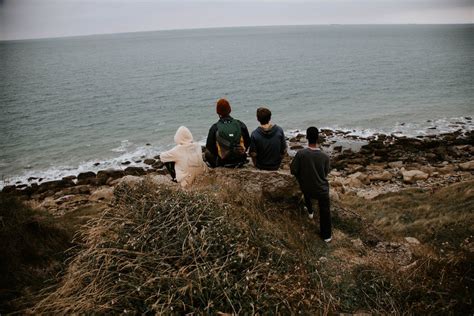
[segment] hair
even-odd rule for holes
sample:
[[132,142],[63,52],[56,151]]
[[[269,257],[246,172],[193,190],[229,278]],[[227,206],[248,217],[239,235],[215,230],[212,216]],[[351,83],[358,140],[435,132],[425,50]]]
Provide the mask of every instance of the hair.
[[261,108],[258,108],[256,113],[257,117],[257,119],[260,123],[262,125],[266,124],[270,121],[271,117],[271,111],[267,108],[263,107],[259,107]]
[[308,128],[306,132],[306,137],[308,141],[309,144],[316,144],[318,140],[319,134],[319,132],[317,128],[313,126],[312,126]]
[[231,112],[231,107],[229,103],[226,99],[219,99],[216,104],[216,112],[219,116],[223,117],[228,116]]

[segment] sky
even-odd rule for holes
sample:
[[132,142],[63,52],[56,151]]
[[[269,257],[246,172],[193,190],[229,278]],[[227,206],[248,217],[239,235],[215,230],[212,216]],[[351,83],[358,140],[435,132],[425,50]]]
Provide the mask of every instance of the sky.
[[474,0],[153,0],[0,0],[0,40],[25,39],[130,32],[177,29],[244,26],[283,25],[352,24],[439,24],[474,23]]

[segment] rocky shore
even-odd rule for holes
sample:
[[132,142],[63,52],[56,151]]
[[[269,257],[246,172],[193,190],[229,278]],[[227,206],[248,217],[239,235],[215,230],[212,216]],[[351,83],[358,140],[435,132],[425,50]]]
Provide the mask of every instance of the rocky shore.
[[[433,188],[471,179],[474,171],[474,132],[457,132],[411,138],[392,135],[376,134],[367,138],[349,135],[348,132],[324,129],[321,133],[321,147],[330,154],[332,170],[329,177],[334,196],[352,192],[367,199],[372,199],[383,193],[398,191],[408,187]],[[31,178],[31,184],[23,183],[3,187],[2,194],[16,195],[21,199],[31,201],[53,212],[59,211],[63,212],[78,205],[110,200],[113,188],[125,178],[140,177],[147,175],[166,175],[167,172],[158,155],[153,157],[144,157],[143,161],[148,167],[129,166],[124,162],[124,168],[101,170],[96,173],[91,171],[81,173],[76,176],[69,176],[58,180],[42,182]],[[304,134],[299,134],[288,139],[289,155],[285,159],[280,173],[288,173],[291,156],[307,144]],[[243,170],[255,170],[249,163]]]

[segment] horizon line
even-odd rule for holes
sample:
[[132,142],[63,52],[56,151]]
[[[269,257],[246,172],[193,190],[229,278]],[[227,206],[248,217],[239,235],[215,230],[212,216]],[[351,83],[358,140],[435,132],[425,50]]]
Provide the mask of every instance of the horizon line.
[[198,27],[194,28],[177,28],[149,30],[118,32],[94,33],[73,35],[55,36],[51,36],[28,38],[6,39],[0,39],[0,42],[28,41],[41,40],[75,38],[90,37],[108,35],[118,35],[142,33],[165,32],[179,31],[202,30],[222,29],[241,28],[260,28],[283,27],[293,27],[316,26],[398,26],[415,26],[454,25],[474,25],[474,22],[460,22],[458,23],[338,23],[316,24],[297,24],[253,25],[225,26]]

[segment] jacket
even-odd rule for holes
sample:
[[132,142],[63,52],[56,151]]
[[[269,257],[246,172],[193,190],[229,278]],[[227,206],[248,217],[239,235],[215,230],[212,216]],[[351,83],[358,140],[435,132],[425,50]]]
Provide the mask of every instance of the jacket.
[[260,126],[252,132],[249,153],[250,151],[251,156],[255,156],[257,168],[265,170],[275,170],[279,169],[283,156],[286,150],[286,140],[284,134],[283,129],[276,125],[274,125],[267,129]]
[[193,137],[188,128],[181,126],[178,129],[174,137],[174,140],[177,145],[170,150],[160,154],[160,160],[163,162],[175,162],[176,180],[184,187],[193,183],[196,176],[205,172],[207,168],[202,158],[202,153],[201,146],[198,144],[193,142]]

